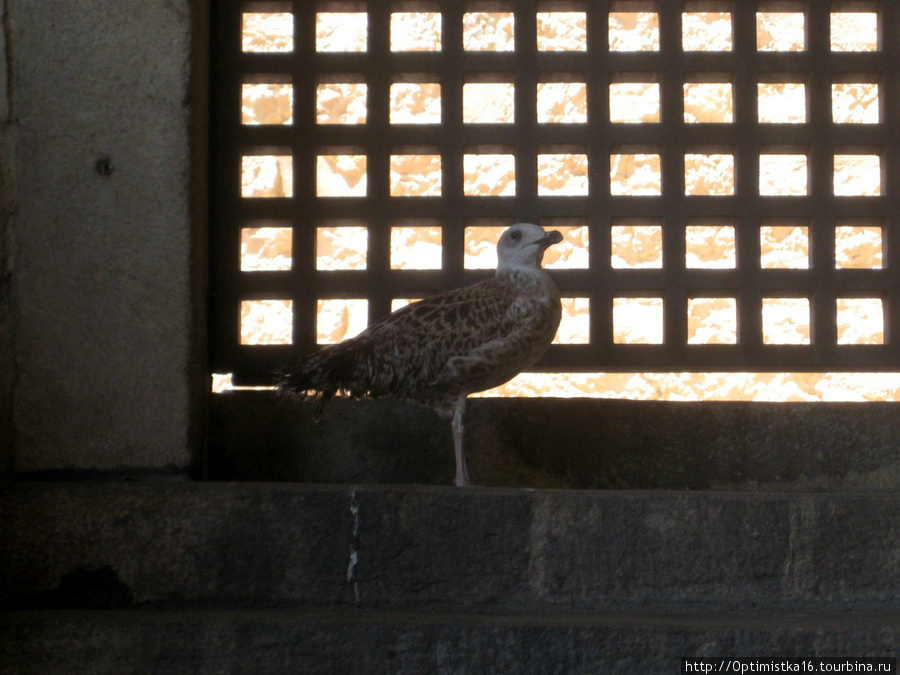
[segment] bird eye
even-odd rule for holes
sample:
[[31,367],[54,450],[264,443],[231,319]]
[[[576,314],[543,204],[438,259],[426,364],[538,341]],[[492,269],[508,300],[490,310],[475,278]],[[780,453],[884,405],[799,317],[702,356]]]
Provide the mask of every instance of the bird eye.
[[511,239],[514,241],[518,241],[521,237],[521,232],[519,231],[513,231],[510,235]]

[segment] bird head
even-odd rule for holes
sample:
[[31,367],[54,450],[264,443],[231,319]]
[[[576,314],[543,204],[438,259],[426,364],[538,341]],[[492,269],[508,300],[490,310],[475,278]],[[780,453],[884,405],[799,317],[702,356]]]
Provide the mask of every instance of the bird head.
[[540,268],[543,253],[550,246],[560,242],[563,238],[559,232],[554,230],[547,232],[542,228],[536,225],[528,223],[517,223],[505,231],[499,240],[497,248],[498,256],[498,272],[505,269],[518,268]]

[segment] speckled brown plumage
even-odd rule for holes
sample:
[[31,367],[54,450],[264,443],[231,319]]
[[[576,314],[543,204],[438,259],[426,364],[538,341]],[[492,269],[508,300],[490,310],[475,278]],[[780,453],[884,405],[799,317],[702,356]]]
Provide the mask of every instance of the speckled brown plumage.
[[507,230],[498,247],[500,265],[494,278],[414,302],[379,320],[357,336],[336,345],[328,346],[283,369],[280,388],[283,392],[318,400],[317,415],[329,399],[338,393],[356,398],[387,396],[429,404],[443,414],[454,413],[454,437],[458,430],[457,461],[463,463],[462,476],[458,470],[457,484],[468,483],[461,452],[462,412],[466,395],[500,385],[535,363],[546,350],[557,330],[561,315],[559,294],[551,279],[540,267],[540,259],[546,247],[562,239],[557,232],[546,233],[535,225],[519,224]]
[[282,387],[297,392],[319,393],[326,399],[339,392],[354,397],[376,397],[389,396],[426,402],[444,407],[452,404],[459,394],[477,392],[502,384],[535,362],[550,344],[560,320],[560,307],[558,295],[535,288],[522,293],[521,285],[540,286],[524,274],[512,273],[411,303],[375,323],[358,336],[329,347],[286,369]]

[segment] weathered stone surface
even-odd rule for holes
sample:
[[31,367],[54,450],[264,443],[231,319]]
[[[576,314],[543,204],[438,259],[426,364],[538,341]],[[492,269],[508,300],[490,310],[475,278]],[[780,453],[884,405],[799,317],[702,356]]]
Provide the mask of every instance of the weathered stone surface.
[[354,584],[359,603],[368,606],[480,606],[523,607],[535,599],[529,581],[533,493],[474,490],[467,495],[450,489],[399,489],[362,489],[356,494],[359,505],[357,551]]
[[832,609],[896,608],[900,577],[900,495],[533,491],[527,490],[238,484],[20,483],[6,486],[0,496],[0,597],[18,607],[78,607],[78,598],[97,596],[84,606],[251,607],[258,606],[513,609],[757,608]]
[[15,250],[16,364],[15,400],[16,471],[70,468],[183,467],[189,466],[192,327],[191,254],[192,249],[190,132],[191,118],[192,1],[106,3],[86,0],[75,3],[9,3],[4,21],[12,56],[9,78],[15,110],[11,128],[15,144],[15,225],[8,238]]
[[537,614],[448,614],[351,611],[339,613],[316,613],[289,611],[247,612],[212,612],[0,613],[0,660],[11,673],[71,673],[123,674],[152,672],[170,675],[205,672],[330,674],[334,673],[547,674],[611,673],[625,675],[680,672],[681,657],[773,655],[783,658],[808,658],[818,656],[895,656],[894,646],[900,641],[900,619],[893,613],[791,614],[641,613]]
[[900,498],[896,495],[823,495],[534,491],[525,490],[181,483],[158,485],[111,483],[8,483],[0,494],[0,670],[13,673],[135,673],[140,672],[363,673],[676,673],[682,656],[775,655],[782,657],[893,655],[900,636],[896,589],[900,583]]
[[46,484],[17,484],[4,489],[0,502],[2,539],[0,558],[6,576],[0,584],[0,596],[9,602],[53,607],[55,597],[62,606],[72,607],[70,598],[78,596],[77,582],[101,592],[115,591],[120,599],[127,589],[135,604],[157,603],[180,604],[339,604],[350,601],[346,572],[350,530],[347,491],[203,484],[143,485],[124,483],[96,484]]
[[[467,450],[474,481],[482,485],[595,489],[680,489],[816,491],[865,490],[896,492],[900,487],[900,461],[895,450],[900,444],[896,405],[885,403],[772,404],[729,402],[665,402],[543,398],[539,399],[471,399],[466,413]],[[450,484],[453,475],[452,446],[448,423],[426,408],[392,401],[331,402],[319,424],[311,421],[311,406],[286,401],[274,406],[269,392],[233,392],[211,398],[210,471],[214,479],[295,481],[313,483],[401,483]]]

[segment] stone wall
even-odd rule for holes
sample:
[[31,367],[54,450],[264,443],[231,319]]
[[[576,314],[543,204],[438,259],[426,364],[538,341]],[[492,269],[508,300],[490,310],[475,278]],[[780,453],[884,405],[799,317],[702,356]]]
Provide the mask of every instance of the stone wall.
[[12,215],[15,207],[12,170],[13,160],[11,137],[11,106],[9,82],[9,61],[11,54],[7,39],[8,21],[7,0],[1,0],[0,5],[0,478],[12,470],[13,446],[12,399],[14,382],[12,312],[11,292],[12,282],[12,258],[11,251]]
[[194,72],[205,49],[197,49],[205,34],[202,0],[127,0],[111,4],[97,0],[39,3],[5,0],[3,16],[5,51],[0,119],[2,125],[4,272],[0,295],[0,396],[6,467],[16,473],[65,469],[186,471],[193,458],[192,416],[201,393],[192,389],[200,363],[197,284],[202,247],[204,144],[191,145],[206,109],[193,90]]

